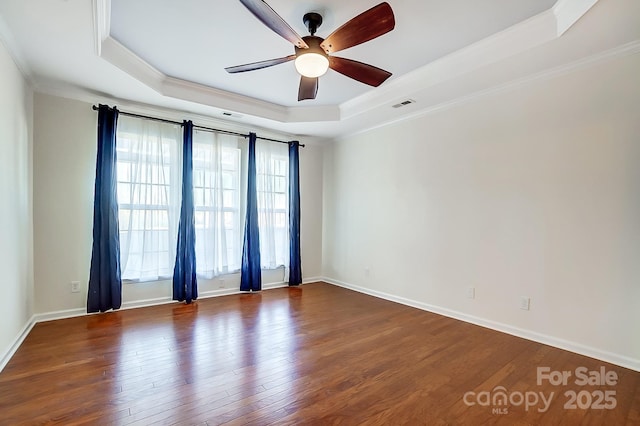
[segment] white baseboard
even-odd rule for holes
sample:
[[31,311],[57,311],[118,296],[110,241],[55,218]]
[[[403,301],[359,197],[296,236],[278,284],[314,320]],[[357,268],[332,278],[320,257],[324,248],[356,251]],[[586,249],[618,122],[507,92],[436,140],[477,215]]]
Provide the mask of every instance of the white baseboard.
[[[214,290],[202,292],[199,293],[199,298],[204,298],[215,297],[245,293],[237,289],[222,288]],[[284,288],[290,285],[286,282],[276,282],[272,283],[262,284],[262,290],[268,290],[278,288]],[[311,277],[313,278],[303,279],[302,285],[320,281],[323,279],[319,277]]]
[[341,287],[383,299],[420,309],[494,330],[579,354],[624,367],[636,371],[640,371],[640,360],[613,353],[578,343],[501,323],[441,307],[370,289],[354,285],[323,276],[322,281]]
[[9,348],[0,358],[0,373],[3,370],[25,339],[35,325],[40,322],[44,322],[52,320],[68,318],[87,315],[86,308],[80,308],[78,309],[74,309],[38,314],[34,314],[23,327],[14,340],[13,344]]
[[[237,288],[221,288],[221,289],[199,292],[198,298],[201,299],[231,295],[245,293]],[[262,290],[266,290],[285,287],[289,285],[283,282],[276,282],[274,283],[268,283],[262,285]]]
[[[57,311],[33,315],[34,323],[56,320],[88,315],[99,314],[95,313],[87,314],[86,307],[73,309]],[[122,303],[120,310],[134,309],[144,307],[175,303],[182,303],[172,299],[171,297],[161,297],[159,298],[147,299],[125,302]],[[242,293],[238,288],[223,288],[219,289],[199,292],[198,299],[217,297]],[[287,287],[289,283],[283,282],[276,282],[263,284],[263,290],[267,290],[277,288]],[[319,277],[315,277],[303,280],[303,284],[306,284],[323,280]]]
[[7,351],[0,358],[0,373],[8,363],[20,346],[35,324],[34,317],[33,315],[26,324],[22,328]]
[[[37,323],[82,316],[89,315],[93,315],[98,313],[87,314],[86,307],[74,309],[55,311],[33,315],[20,331],[9,348],[0,358],[0,373],[18,349],[31,330]],[[170,297],[162,297],[128,302],[124,302],[119,310],[125,310],[174,303],[181,303],[171,299]],[[200,292],[199,297],[201,299],[213,297],[217,297],[243,293],[238,289],[225,288],[211,291]],[[276,282],[274,283],[268,283],[263,285],[263,290],[287,287],[289,283],[283,282]],[[313,277],[304,280],[302,284],[306,284],[323,280],[319,277]]]
[[45,322],[54,320],[70,318],[87,315],[86,307],[80,308],[48,312],[47,313],[35,314],[33,318],[35,323]]

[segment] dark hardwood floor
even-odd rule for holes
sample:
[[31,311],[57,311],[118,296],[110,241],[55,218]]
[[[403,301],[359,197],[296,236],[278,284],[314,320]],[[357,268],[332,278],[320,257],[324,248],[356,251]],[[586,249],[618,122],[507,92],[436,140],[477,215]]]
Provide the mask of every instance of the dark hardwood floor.
[[[640,424],[640,373],[572,353],[322,283],[201,300],[191,305],[171,304],[37,324],[0,376],[0,425],[35,424],[133,424],[138,425],[161,424],[398,424],[611,425]],[[610,384],[576,385],[576,368],[608,374]],[[553,385],[546,379],[538,386],[537,367],[549,367],[549,372],[571,372],[566,385]],[[506,406],[499,398],[506,395]]]

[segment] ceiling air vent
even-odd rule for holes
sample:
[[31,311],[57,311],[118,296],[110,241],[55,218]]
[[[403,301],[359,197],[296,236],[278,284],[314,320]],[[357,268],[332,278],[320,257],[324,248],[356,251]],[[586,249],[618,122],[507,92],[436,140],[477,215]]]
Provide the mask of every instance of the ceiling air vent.
[[415,103],[416,101],[412,99],[408,99],[406,100],[401,102],[394,105],[393,104],[393,108],[398,108],[403,107],[410,104]]
[[227,117],[238,118],[242,118],[243,116],[241,114],[233,113],[225,111],[223,111],[222,114],[223,116]]

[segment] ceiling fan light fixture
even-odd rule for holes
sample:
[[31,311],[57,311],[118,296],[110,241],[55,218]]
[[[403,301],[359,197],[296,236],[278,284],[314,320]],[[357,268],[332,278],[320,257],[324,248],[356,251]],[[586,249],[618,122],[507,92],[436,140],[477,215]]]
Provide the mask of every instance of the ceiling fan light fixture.
[[298,73],[305,77],[314,78],[319,77],[325,74],[329,67],[329,61],[326,55],[310,52],[308,53],[299,54],[295,60],[295,67]]
[[395,28],[395,18],[391,6],[386,2],[382,2],[351,19],[324,38],[315,35],[323,20],[322,16],[316,12],[305,13],[302,20],[309,31],[309,36],[301,37],[263,0],[239,0],[247,9],[270,29],[294,45],[295,54],[284,57],[225,68],[230,74],[261,69],[294,60],[296,71],[302,75],[298,91],[298,101],[316,98],[319,77],[325,74],[329,68],[345,76],[376,88],[393,74],[389,72],[365,63],[329,55],[361,44],[383,35]]

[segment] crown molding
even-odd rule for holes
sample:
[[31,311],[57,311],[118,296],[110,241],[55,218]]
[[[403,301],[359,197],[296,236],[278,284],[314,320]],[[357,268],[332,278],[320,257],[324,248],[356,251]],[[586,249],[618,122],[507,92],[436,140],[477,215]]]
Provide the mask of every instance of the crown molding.
[[195,112],[186,108],[159,106],[117,97],[76,86],[61,86],[57,84],[51,84],[43,83],[38,88],[37,93],[83,102],[89,105],[103,104],[116,105],[120,109],[137,114],[147,115],[164,119],[178,121],[189,119],[201,125],[212,127],[228,131],[243,133],[255,132],[263,137],[290,140],[297,140],[310,145],[318,145],[324,142],[325,138],[294,134],[290,132],[282,131],[254,124],[248,124],[236,116],[228,117],[223,115],[225,111],[218,108],[209,113]]
[[372,91],[341,104],[342,117],[346,119],[365,113],[370,110],[389,103],[389,99],[400,98],[407,96],[452,79],[489,64],[494,63],[547,42],[557,37],[555,33],[555,17],[550,9],[529,19],[443,57],[421,68],[415,70]]
[[142,82],[149,87],[157,92],[161,92],[165,75],[149,64],[133,52],[113,38],[109,36],[101,42],[101,57],[106,60],[137,80]]
[[335,140],[342,140],[386,126],[418,118],[473,102],[483,97],[513,90],[531,83],[548,80],[585,69],[603,63],[628,56],[640,54],[640,41],[633,41],[599,53],[565,64],[516,79],[443,102],[420,109],[411,113],[364,128],[343,135]]
[[298,107],[288,107],[225,91],[206,85],[169,76],[164,74],[112,37],[108,35],[101,43],[100,56],[132,77],[146,85],[162,95],[210,106],[242,114],[246,114],[285,123],[320,121],[335,121],[340,119],[338,106]]
[[110,32],[111,10],[111,0],[92,0],[94,36],[94,42],[96,54],[101,57],[101,50],[103,41],[108,37]]
[[561,36],[599,0],[560,0],[550,9],[400,77],[362,95],[338,105],[313,107],[303,106],[288,107],[218,89],[210,86],[165,75],[109,35],[111,0],[93,0],[95,37],[98,55],[162,95],[283,123],[345,121],[388,104],[390,99],[399,99],[449,80],[541,45]]
[[190,101],[239,113],[257,116],[280,122],[285,122],[287,115],[287,108],[282,106],[258,100],[245,96],[239,95],[204,85],[172,77],[165,76],[163,80],[162,86],[159,92],[163,95]]
[[193,102],[241,114],[251,115],[283,123],[338,121],[340,119],[339,108],[335,106],[297,107],[288,107],[225,91],[202,84],[162,75],[160,87],[157,91],[162,95]]
[[375,90],[343,103],[340,107],[343,120],[365,113],[370,110],[389,104],[389,99],[398,99],[409,97],[415,93],[488,65],[529,50],[560,37],[588,11],[599,0],[560,0],[554,7],[504,30],[450,54],[384,85]]

